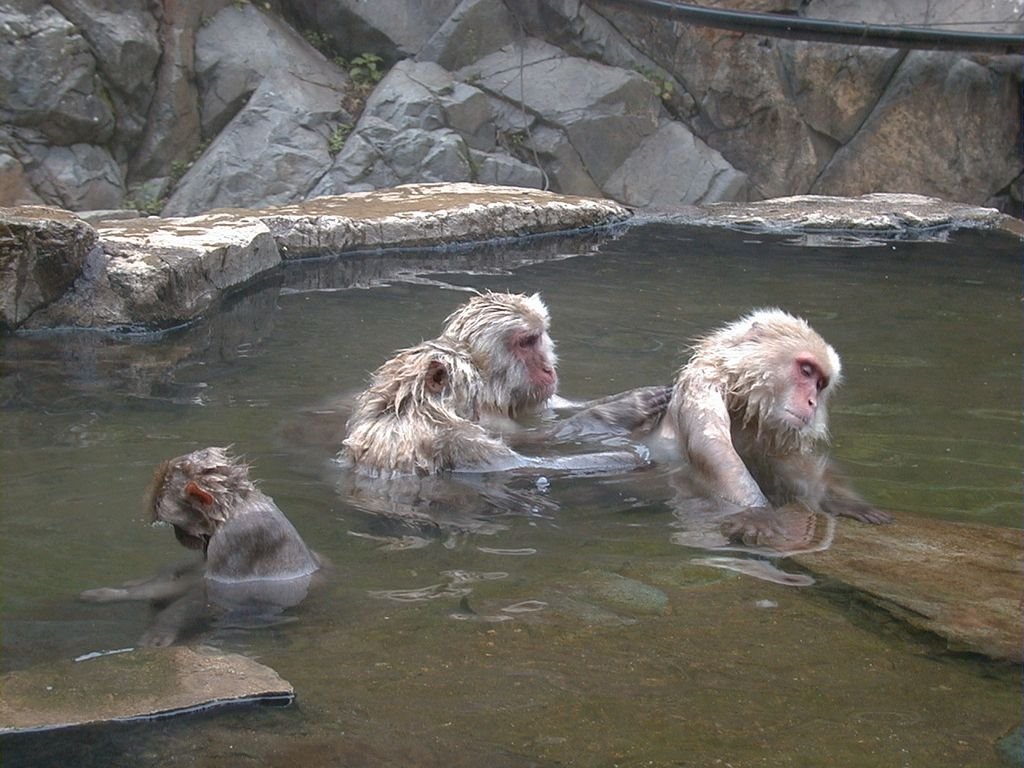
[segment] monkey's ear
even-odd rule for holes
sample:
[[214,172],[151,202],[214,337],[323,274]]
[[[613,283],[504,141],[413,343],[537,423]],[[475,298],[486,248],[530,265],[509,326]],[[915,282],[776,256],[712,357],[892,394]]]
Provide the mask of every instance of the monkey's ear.
[[425,381],[425,386],[428,392],[435,394],[442,392],[447,384],[449,376],[448,370],[444,363],[438,360],[431,360],[428,364]]
[[190,497],[195,499],[205,506],[213,504],[214,498],[211,494],[204,490],[194,481],[190,481],[185,487],[185,494]]

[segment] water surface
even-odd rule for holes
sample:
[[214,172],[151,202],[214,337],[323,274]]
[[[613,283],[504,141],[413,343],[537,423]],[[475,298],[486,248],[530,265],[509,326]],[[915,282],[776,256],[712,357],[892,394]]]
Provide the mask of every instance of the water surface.
[[[167,529],[148,528],[140,497],[157,462],[206,445],[230,443],[253,462],[255,474],[312,546],[336,564],[335,581],[293,613],[293,621],[257,630],[221,628],[200,639],[270,664],[296,687],[298,704],[286,709],[252,709],[0,743],[7,765],[279,765],[911,765],[998,765],[994,743],[1019,722],[1019,672],[945,651],[940,643],[861,605],[838,583],[794,589],[692,564],[693,551],[671,544],[673,514],[655,470],[623,477],[514,479],[507,502],[491,508],[471,489],[451,507],[452,525],[415,531],[349,504],[338,492],[335,424],[317,415],[334,396],[358,389],[391,351],[433,336],[469,287],[542,293],[551,310],[564,395],[585,398],[672,379],[689,340],[758,306],[776,305],[806,317],[842,355],[846,380],[833,408],[834,452],[861,492],[882,508],[994,525],[1021,526],[1021,300],[1019,242],[970,232],[942,241],[863,242],[703,230],[652,223],[583,244],[541,240],[507,249],[467,249],[451,256],[450,271],[380,284],[379,257],[294,266],[227,304],[220,313],[169,337],[117,340],[91,335],[8,337],[2,341],[2,663],[4,671],[134,644],[150,617],[144,605],[85,606],[74,599],[80,590],[143,576],[186,555]],[[414,267],[434,256],[390,254]]]

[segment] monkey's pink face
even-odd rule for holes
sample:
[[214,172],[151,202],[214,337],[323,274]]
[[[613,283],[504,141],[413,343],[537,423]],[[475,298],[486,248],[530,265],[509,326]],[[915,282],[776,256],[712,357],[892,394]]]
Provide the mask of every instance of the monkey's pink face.
[[538,403],[546,401],[556,393],[557,385],[556,358],[551,340],[547,333],[530,330],[521,330],[512,333],[509,339],[509,350],[513,357],[522,364],[526,375],[525,388],[529,390],[529,399]]
[[815,356],[809,353],[800,353],[793,358],[784,378],[788,390],[782,400],[784,405],[782,416],[785,423],[793,429],[800,430],[816,425],[819,407],[826,394],[830,379]]

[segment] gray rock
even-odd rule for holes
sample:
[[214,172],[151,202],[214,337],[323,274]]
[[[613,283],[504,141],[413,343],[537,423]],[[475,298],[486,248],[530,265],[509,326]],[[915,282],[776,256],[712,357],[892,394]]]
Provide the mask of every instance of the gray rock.
[[162,211],[167,216],[191,215],[214,207],[277,204],[302,199],[330,165],[329,140],[335,127],[352,119],[340,106],[347,82],[346,74],[307,46],[299,36],[280,22],[248,5],[242,8],[226,7],[198,33],[197,66],[203,77],[203,122],[210,130],[230,119],[212,144],[184,176]]
[[516,19],[502,0],[462,0],[436,32],[418,50],[415,57],[419,61],[432,61],[449,70],[456,70],[496,51],[519,36],[520,30]]
[[985,229],[999,229],[1024,239],[1024,224],[994,209],[963,205],[918,195],[877,193],[857,197],[795,196],[744,204],[718,203],[685,212],[677,218],[692,224],[712,226],[754,228],[771,231],[852,232],[905,234],[909,230],[968,228]]
[[0,206],[12,207],[20,205],[42,205],[45,201],[35,191],[30,181],[30,176],[22,160],[23,153],[18,151],[11,143],[11,138],[0,129]]
[[110,99],[117,118],[115,129],[116,154],[125,153],[139,140],[154,93],[154,77],[162,53],[157,32],[158,24],[148,0],[59,0],[52,4],[73,24],[88,43],[103,81],[104,97]]
[[604,184],[603,191],[612,198],[636,207],[671,206],[741,200],[746,198],[747,176],[737,171],[718,153],[688,131],[680,122],[666,122],[658,132],[644,140]]
[[457,73],[460,79],[470,81],[485,91],[542,119],[546,123],[560,126],[596,184],[602,185],[632,152],[642,140],[657,130],[662,112],[661,105],[650,83],[638,74],[565,55],[559,49],[536,40],[528,40],[524,46],[508,46]]
[[140,136],[131,146],[129,177],[139,182],[155,176],[168,176],[176,165],[189,162],[201,141],[195,76],[194,57],[196,31],[202,22],[202,5],[198,3],[168,3],[161,6],[161,15],[158,33],[160,52],[151,104],[140,127]]
[[875,24],[910,25],[941,24],[943,29],[959,29],[964,31],[981,32],[987,31],[1005,34],[1021,34],[1024,30],[1024,7],[1014,0],[811,0],[806,6],[807,15],[816,18],[861,22]]
[[[852,140],[837,152],[809,190],[815,194],[854,195],[880,190],[899,192],[908,191],[976,204],[984,202],[995,192],[1004,188],[1020,173],[1020,157],[1015,143],[1019,128],[1013,120],[999,119],[1019,97],[1013,80],[955,54],[914,52],[907,57],[880,101]],[[942,119],[942,127],[934,125],[939,116],[956,115],[956,120]]]
[[447,183],[404,185],[393,189],[320,198],[263,212],[260,219],[268,226],[286,259],[370,249],[429,247],[590,228],[626,220],[630,215],[628,210],[611,201],[571,197],[522,188]]
[[[279,265],[281,259],[340,254],[347,251],[392,248],[423,248],[599,227],[628,219],[630,211],[610,201],[567,197],[529,189],[468,184],[423,184],[361,194],[319,198],[305,202],[255,211],[220,211],[189,218],[104,219],[95,225],[100,243],[85,256],[66,252],[70,245],[55,244],[53,258],[59,266],[65,258],[70,272],[58,286],[46,292],[27,293],[22,275],[28,268],[17,260],[30,236],[11,241],[1,286],[10,292],[7,326],[31,329],[82,327],[112,330],[155,330],[186,324],[212,309],[229,292]],[[0,209],[0,215],[32,227],[31,209]],[[40,229],[51,240],[60,230],[43,216],[51,209],[42,209]],[[92,233],[84,222],[58,211],[69,220]],[[56,298],[73,278],[73,288]]]
[[71,292],[33,315],[23,327],[33,329],[56,327],[86,327],[116,329],[162,329],[192,320],[215,305],[225,293],[280,263],[279,252],[266,226],[257,219],[223,214],[183,219],[151,218],[103,222],[96,226],[101,238],[101,247],[93,250]]
[[186,713],[219,705],[268,701],[288,703],[294,699],[293,687],[273,670],[241,655],[223,653],[211,648],[172,647],[167,649],[138,650],[56,663],[8,673],[0,681],[4,694],[0,702],[0,734],[53,730],[91,724],[120,722]]
[[105,148],[89,144],[78,143],[67,146],[51,146],[43,144],[33,144],[28,147],[32,161],[30,174],[33,186],[45,199],[60,201],[61,206],[69,210],[107,209],[120,206],[124,196],[125,188],[121,167]]
[[0,327],[13,330],[34,312],[56,300],[69,288],[81,270],[87,255],[97,243],[97,234],[93,228],[73,215],[59,209],[26,206],[21,208],[0,209],[0,312]]
[[450,72],[433,63],[408,61],[398,63],[380,83],[367,102],[362,116],[331,168],[312,190],[311,196],[377,189],[410,182],[467,181],[540,187],[543,181],[542,172],[497,147],[490,99],[478,88],[456,81]]
[[115,118],[101,95],[102,87],[96,72],[96,62],[87,42],[73,25],[49,5],[26,4],[22,7],[8,5],[0,10],[0,92],[5,96],[0,102],[0,122],[36,128],[55,144],[70,144],[78,142],[102,143],[111,137]]
[[851,140],[862,125],[906,53],[898,50],[863,47],[838,46],[827,56],[822,56],[820,44],[781,40],[778,44],[779,57],[794,104],[809,127],[842,145]]
[[367,52],[373,52],[391,61],[415,55],[458,4],[460,0],[376,0],[372,3],[361,0],[287,0],[283,4],[287,13],[296,19],[300,28],[318,31],[329,38],[332,49],[349,58]]

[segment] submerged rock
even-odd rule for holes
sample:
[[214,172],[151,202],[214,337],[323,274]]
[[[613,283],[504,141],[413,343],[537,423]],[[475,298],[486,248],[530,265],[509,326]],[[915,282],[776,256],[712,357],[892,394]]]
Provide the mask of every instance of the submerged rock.
[[167,649],[150,649],[104,655],[11,672],[0,678],[0,734],[50,730],[92,724],[162,717],[235,703],[250,702],[290,703],[294,697],[293,687],[273,670],[243,656],[223,653],[207,648],[174,647]]
[[845,523],[838,525],[833,546],[825,551],[793,556],[793,560],[810,571],[842,581],[900,619],[945,638],[952,650],[971,651],[1002,660],[1024,662],[1024,640],[1021,622],[1022,574],[1024,570],[1024,537],[1021,530],[951,522],[901,514],[893,525],[881,526]]

